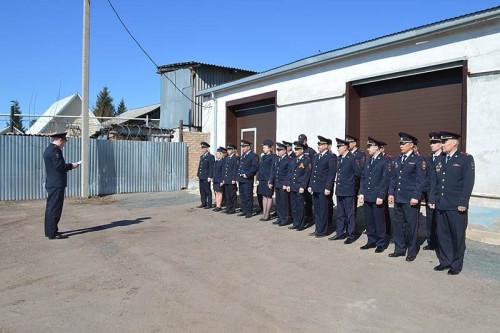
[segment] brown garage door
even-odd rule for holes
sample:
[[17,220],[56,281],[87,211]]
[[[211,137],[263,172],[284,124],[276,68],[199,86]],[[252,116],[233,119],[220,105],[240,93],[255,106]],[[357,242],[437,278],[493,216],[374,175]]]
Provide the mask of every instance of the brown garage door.
[[[392,155],[399,155],[398,132],[402,131],[410,133],[419,139],[419,151],[423,154],[430,154],[428,133],[432,131],[446,130],[459,133],[465,136],[464,130],[465,124],[463,113],[463,85],[462,80],[463,68],[459,67],[440,71],[371,83],[353,87],[359,99],[359,132],[362,147],[366,143],[366,139],[369,135],[389,143],[385,150]],[[350,123],[347,128],[351,130],[357,125]],[[356,117],[351,117],[351,122],[355,120]]]

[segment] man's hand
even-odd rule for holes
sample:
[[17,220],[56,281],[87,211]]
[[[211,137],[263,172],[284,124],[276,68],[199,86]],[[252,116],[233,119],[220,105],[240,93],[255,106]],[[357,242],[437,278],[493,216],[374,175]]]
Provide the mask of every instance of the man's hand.
[[419,200],[414,198],[413,197],[410,201],[410,204],[413,206],[417,205],[419,202]]
[[302,194],[306,191],[305,190],[304,188],[299,188],[299,193]]
[[393,195],[389,195],[388,198],[388,203],[390,204],[394,204],[394,197]]
[[429,204],[429,208],[434,209],[435,209],[435,204]]
[[75,162],[74,162],[70,164],[72,164],[72,169],[75,169],[79,167],[81,165]]
[[324,193],[326,196],[330,195],[331,191],[326,189],[325,189]]
[[364,203],[364,196],[365,195],[361,194],[359,196],[358,194],[358,199],[359,203]]
[[458,206],[458,211],[461,212],[465,212],[467,209],[467,207],[462,206]]
[[312,188],[310,187],[308,187],[308,192],[311,193],[312,193]]
[[210,183],[212,179],[213,178],[207,178],[207,182],[209,182]]
[[377,198],[376,201],[376,205],[382,205],[383,203],[383,199],[379,198]]

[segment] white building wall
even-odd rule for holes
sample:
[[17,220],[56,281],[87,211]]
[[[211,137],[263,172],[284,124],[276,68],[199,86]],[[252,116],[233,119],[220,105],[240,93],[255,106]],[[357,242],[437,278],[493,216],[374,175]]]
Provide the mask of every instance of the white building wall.
[[[310,143],[315,143],[317,134],[332,138],[343,137],[345,133],[345,92],[346,82],[425,67],[460,60],[468,60],[469,72],[473,74],[488,71],[498,71],[490,75],[470,77],[467,82],[467,151],[476,157],[476,184],[473,192],[500,196],[500,172],[496,172],[493,163],[495,157],[500,156],[499,146],[500,138],[500,92],[500,22],[486,25],[405,42],[376,51],[372,51],[339,59],[327,64],[321,64],[240,87],[216,93],[217,111],[204,115],[210,118],[204,131],[216,131],[214,146],[225,145],[225,128],[226,102],[272,91],[277,91],[277,140],[296,140],[299,133],[308,135]],[[212,124],[216,112],[216,126]]]

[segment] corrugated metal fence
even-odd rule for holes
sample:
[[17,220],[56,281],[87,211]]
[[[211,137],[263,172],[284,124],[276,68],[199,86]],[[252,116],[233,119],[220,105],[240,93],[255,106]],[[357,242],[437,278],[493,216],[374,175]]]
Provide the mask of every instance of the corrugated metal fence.
[[[186,168],[187,148],[185,143],[156,142],[148,141],[129,141],[121,140],[111,141],[90,139],[90,169],[89,192],[91,196],[119,193],[171,191],[178,190],[187,186]],[[31,136],[20,136],[0,135],[0,200],[27,200],[45,198],[46,192],[44,187],[45,177],[45,168],[43,160],[43,151],[51,143],[51,138]],[[67,163],[80,160],[81,142],[79,138],[69,138],[67,143],[63,150],[64,157]],[[80,196],[80,169],[68,172],[68,186],[66,190],[66,197]]]

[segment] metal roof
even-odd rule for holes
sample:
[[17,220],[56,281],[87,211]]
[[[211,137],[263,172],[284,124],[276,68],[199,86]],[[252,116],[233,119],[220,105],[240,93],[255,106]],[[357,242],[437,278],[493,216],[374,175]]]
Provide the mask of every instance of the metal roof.
[[192,61],[188,61],[190,62],[185,62],[175,63],[159,66],[158,65],[157,71],[158,69],[157,73],[161,74],[161,73],[173,71],[182,68],[196,67],[205,66],[214,67],[228,69],[235,71],[241,72],[258,73],[255,71],[241,69],[233,67],[221,66],[217,65],[198,62]]
[[138,118],[145,118],[141,116],[143,116],[159,108],[161,104],[157,103],[159,104],[155,104],[129,110],[112,119],[110,119],[102,123],[103,126],[106,126],[114,124],[118,125],[128,121],[131,120]]
[[421,26],[358,43],[350,45],[316,55],[300,59],[296,61],[247,77],[197,92],[197,96],[209,94],[213,92],[217,92],[227,90],[269,78],[270,77],[280,75],[331,61],[352,55],[362,53],[396,44],[420,37],[440,33],[451,30],[489,20],[498,19],[500,16],[500,6],[479,11]]

